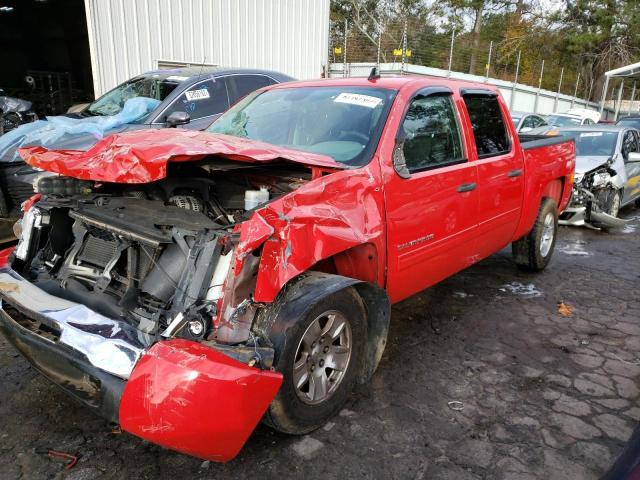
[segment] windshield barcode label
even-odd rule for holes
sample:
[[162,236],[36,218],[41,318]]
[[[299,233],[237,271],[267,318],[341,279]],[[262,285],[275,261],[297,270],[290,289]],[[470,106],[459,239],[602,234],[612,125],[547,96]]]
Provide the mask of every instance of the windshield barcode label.
[[341,93],[335,98],[334,102],[340,103],[344,103],[366,107],[370,108],[374,108],[381,104],[382,99],[373,96],[351,93]]
[[187,91],[185,94],[189,101],[205,99],[211,98],[207,89],[198,89],[200,90],[195,90]]

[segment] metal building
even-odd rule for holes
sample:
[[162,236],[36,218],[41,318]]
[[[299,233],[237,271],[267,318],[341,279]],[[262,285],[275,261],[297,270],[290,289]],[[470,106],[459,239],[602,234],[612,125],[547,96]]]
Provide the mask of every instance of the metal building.
[[300,79],[317,78],[327,65],[328,55],[329,0],[84,0],[85,4],[94,88],[96,97],[135,75],[149,70],[171,66],[204,64],[231,67],[250,67],[280,71]]

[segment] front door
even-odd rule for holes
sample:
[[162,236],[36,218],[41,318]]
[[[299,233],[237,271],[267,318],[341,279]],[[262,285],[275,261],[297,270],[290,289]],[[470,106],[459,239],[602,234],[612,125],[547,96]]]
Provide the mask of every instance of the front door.
[[471,255],[477,208],[477,176],[475,164],[467,162],[461,138],[460,122],[452,100],[452,94],[442,89],[427,88],[416,93],[411,101],[401,124],[394,156],[397,173],[385,180],[385,196],[387,215],[387,242],[388,258],[387,289],[393,302],[398,301],[436,283],[472,263]]
[[640,162],[630,161],[629,157],[629,153],[636,153],[640,152],[640,141],[638,132],[633,130],[629,130],[624,133],[622,148],[622,152],[625,168],[626,175],[622,201],[622,204],[626,204],[640,197]]

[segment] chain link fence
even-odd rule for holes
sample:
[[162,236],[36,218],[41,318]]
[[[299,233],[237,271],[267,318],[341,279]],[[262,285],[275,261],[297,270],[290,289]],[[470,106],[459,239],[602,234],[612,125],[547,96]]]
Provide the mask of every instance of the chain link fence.
[[[410,64],[441,69],[512,82],[593,101],[600,101],[601,87],[591,75],[588,66],[564,65],[545,59],[545,51],[518,41],[504,40],[495,41],[479,38],[470,32],[441,32],[417,19],[409,18],[384,24],[375,24],[375,31],[369,31],[348,20],[332,21],[330,29],[329,58],[331,63],[347,65],[354,63],[395,64],[402,71],[402,65]],[[347,73],[349,68],[342,68]]]

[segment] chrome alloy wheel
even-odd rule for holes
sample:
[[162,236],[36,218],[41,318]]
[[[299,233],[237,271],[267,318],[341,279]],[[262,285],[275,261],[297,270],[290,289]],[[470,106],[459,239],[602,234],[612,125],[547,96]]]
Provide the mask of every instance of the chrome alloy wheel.
[[551,249],[553,243],[555,232],[554,217],[553,213],[548,212],[544,219],[542,233],[540,243],[540,253],[542,257],[547,257]]
[[331,310],[321,314],[312,321],[305,331],[297,348],[293,369],[293,382],[298,396],[305,404],[316,405],[325,401],[335,393],[344,377],[350,362],[352,349],[352,331],[348,320],[341,312]]

